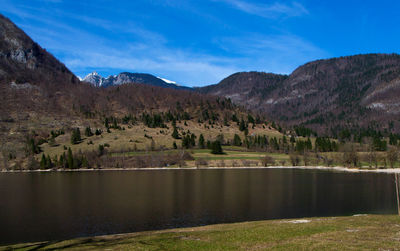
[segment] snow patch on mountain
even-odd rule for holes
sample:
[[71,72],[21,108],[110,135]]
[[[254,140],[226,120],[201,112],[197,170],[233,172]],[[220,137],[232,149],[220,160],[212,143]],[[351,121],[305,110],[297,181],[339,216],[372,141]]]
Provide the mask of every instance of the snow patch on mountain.
[[158,78],[169,84],[179,85],[174,81],[172,81],[164,78],[158,77],[156,78]]
[[105,79],[95,71],[91,73],[89,73],[84,79],[83,77],[83,81],[88,82],[92,84],[97,87],[101,87],[102,86]]

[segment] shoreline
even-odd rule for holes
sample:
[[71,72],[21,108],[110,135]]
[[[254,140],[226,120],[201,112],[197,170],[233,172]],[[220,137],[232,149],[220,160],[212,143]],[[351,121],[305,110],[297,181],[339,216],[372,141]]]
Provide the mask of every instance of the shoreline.
[[82,172],[105,171],[148,171],[171,170],[210,170],[239,169],[293,169],[312,170],[333,171],[355,173],[385,173],[389,174],[400,173],[400,168],[374,169],[349,168],[337,166],[333,167],[319,166],[271,166],[267,167],[199,167],[201,168],[193,167],[181,167],[183,168],[175,167],[166,167],[144,168],[116,168],[84,169],[56,169],[40,170],[42,169],[34,170],[6,170],[4,169],[0,170],[0,173],[23,173],[62,172]]

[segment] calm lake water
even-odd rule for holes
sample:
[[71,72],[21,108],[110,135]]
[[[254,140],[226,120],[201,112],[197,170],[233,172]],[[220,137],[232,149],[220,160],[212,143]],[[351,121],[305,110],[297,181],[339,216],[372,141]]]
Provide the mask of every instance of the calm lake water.
[[394,176],[388,174],[328,172],[328,171],[288,169],[227,169],[225,170],[168,170],[146,171],[109,171],[30,173],[0,173],[0,243],[5,244],[20,242],[44,240],[55,240],[76,237],[200,225],[217,223],[284,218],[359,214],[364,213],[396,213]]

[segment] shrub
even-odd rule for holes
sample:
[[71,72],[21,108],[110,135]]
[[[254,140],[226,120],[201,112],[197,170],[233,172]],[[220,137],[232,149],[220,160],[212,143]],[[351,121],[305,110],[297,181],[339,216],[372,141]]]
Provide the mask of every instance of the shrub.
[[275,163],[275,161],[271,156],[265,155],[262,160],[262,163],[264,167],[266,167],[270,165],[274,165]]
[[300,157],[297,155],[292,154],[288,157],[290,157],[291,164],[294,166],[298,166],[300,163]]
[[202,158],[200,158],[196,160],[195,163],[196,167],[198,168],[202,166],[203,166],[207,167],[208,165],[208,161]]
[[93,136],[93,134],[91,130],[90,126],[89,126],[85,128],[85,136],[89,137]]

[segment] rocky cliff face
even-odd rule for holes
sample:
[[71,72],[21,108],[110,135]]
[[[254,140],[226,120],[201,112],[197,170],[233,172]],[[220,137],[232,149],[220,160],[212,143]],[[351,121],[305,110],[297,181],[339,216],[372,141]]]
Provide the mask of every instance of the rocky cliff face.
[[80,81],[61,63],[52,55],[42,48],[7,18],[0,14],[0,82],[8,84],[12,82],[16,83],[16,84],[28,82],[33,84],[46,83],[56,84],[61,82],[64,83],[76,83]]

